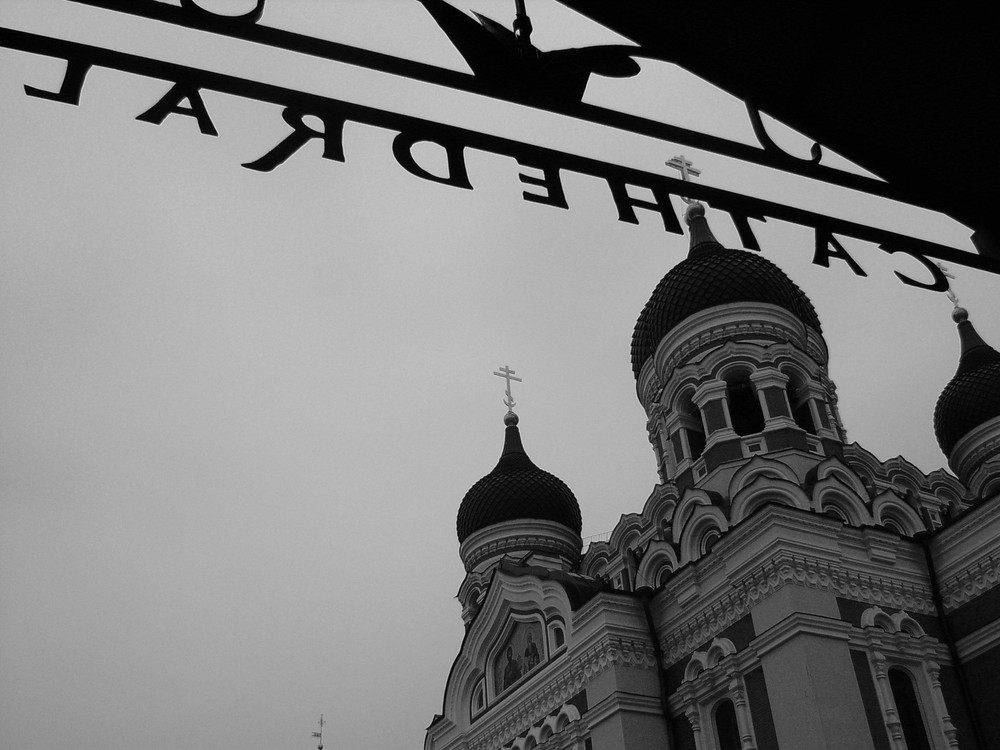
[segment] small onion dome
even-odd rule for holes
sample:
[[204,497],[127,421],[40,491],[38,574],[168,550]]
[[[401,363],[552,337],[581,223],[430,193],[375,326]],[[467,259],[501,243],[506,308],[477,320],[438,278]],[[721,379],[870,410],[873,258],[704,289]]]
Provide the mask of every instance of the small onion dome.
[[462,500],[457,519],[457,531],[460,544],[474,532],[495,524],[520,519],[533,519],[553,521],[571,529],[578,537],[582,529],[582,520],[578,502],[570,489],[558,478],[534,465],[523,449],[515,415],[509,412],[506,417],[505,444],[499,462],[492,471],[473,485]]
[[704,207],[694,202],[688,208],[686,219],[690,227],[691,246],[688,256],[668,272],[660,281],[639,317],[634,330],[631,349],[632,369],[637,380],[643,364],[654,354],[659,343],[670,330],[694,313],[719,305],[742,302],[768,303],[786,309],[817,332],[821,333],[820,321],[808,297],[778,266],[754,252],[724,248],[713,236],[704,216]]
[[994,418],[1000,417],[1000,354],[982,339],[968,319],[968,313],[962,308],[956,308],[952,318],[957,322],[961,345],[961,354],[957,372],[942,392],[936,404],[934,415],[934,430],[941,450],[950,457],[952,450],[961,438],[975,428]]

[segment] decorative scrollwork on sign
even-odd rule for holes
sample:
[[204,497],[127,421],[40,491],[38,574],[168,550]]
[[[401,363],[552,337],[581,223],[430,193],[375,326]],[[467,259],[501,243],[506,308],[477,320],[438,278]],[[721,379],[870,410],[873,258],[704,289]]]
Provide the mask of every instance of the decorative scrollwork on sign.
[[787,152],[777,145],[769,135],[763,122],[760,111],[752,102],[747,101],[746,106],[753,131],[764,150],[771,154],[783,159],[803,161],[818,165],[822,158],[822,148],[819,143],[814,142],[810,148],[811,159],[803,159]]
[[248,12],[238,15],[227,15],[215,13],[200,6],[193,0],[181,0],[181,8],[193,14],[207,26],[220,30],[244,26],[251,26],[257,23],[262,17],[266,0],[257,0],[254,8]]

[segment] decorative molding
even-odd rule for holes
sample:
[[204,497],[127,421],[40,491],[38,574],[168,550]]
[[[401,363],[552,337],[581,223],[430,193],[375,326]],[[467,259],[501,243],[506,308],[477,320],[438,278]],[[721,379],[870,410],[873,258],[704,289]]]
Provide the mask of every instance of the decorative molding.
[[537,747],[545,743],[554,742],[546,747],[561,748],[569,748],[574,747],[574,741],[582,739],[589,729],[586,722],[582,721],[578,710],[570,704],[563,704],[558,710],[551,713],[527,731],[505,746],[504,750],[522,750],[526,747]]
[[991,456],[1000,451],[1000,418],[993,418],[974,428],[964,435],[954,446],[949,457],[949,464],[959,476],[965,478],[977,466]]
[[[648,670],[656,669],[655,653],[651,643],[615,637],[606,637],[571,661],[541,687],[529,682],[524,688],[531,688],[530,692],[505,711],[490,719],[483,717],[471,731],[465,745],[466,750],[491,750],[505,746],[578,693],[597,676],[612,667]],[[504,700],[518,699],[518,690]]]
[[460,546],[460,556],[468,572],[474,572],[477,565],[492,558],[498,559],[506,554],[531,551],[556,555],[570,561],[579,560],[583,541],[571,530],[557,522],[539,519],[517,519],[490,525],[470,535]]
[[[888,578],[845,569],[842,564],[834,564],[827,560],[786,552],[777,555],[733,582],[731,590],[680,623],[672,623],[668,633],[660,639],[667,666],[675,663],[749,613],[754,606],[787,585],[806,586],[865,603],[933,615],[934,607],[929,588]],[[670,591],[669,597],[674,600],[679,591]]]
[[1000,647],[1000,618],[977,630],[973,633],[959,640],[956,645],[960,660],[966,662]]
[[987,591],[1000,584],[1000,551],[994,550],[947,579],[941,582],[940,587],[943,601],[946,612],[950,612],[975,599]]

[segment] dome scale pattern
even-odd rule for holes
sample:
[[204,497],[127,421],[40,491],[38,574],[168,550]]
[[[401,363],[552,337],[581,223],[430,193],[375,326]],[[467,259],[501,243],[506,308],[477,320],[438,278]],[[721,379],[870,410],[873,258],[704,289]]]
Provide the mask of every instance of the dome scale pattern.
[[694,313],[719,305],[742,302],[769,303],[786,309],[817,332],[822,333],[819,318],[806,294],[775,264],[753,252],[723,248],[714,243],[714,247],[694,251],[666,274],[657,286],[638,319],[632,338],[631,357],[633,373],[638,378],[641,368],[654,353],[662,338],[675,326]]
[[496,467],[471,487],[462,501],[457,518],[457,535],[460,543],[475,532],[495,524],[518,519],[535,519],[552,521],[563,525],[579,535],[582,529],[581,513],[575,496],[562,480],[534,465],[524,451],[516,424],[509,424],[506,429],[504,450]]

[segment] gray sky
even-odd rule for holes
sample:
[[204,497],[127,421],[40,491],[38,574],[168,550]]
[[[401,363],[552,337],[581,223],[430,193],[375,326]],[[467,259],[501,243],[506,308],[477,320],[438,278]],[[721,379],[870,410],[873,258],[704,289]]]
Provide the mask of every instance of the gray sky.
[[[68,747],[78,750],[307,750],[320,712],[328,718],[326,746],[381,749],[421,746],[463,634],[455,593],[462,578],[454,521],[463,493],[495,464],[502,444],[503,382],[491,372],[506,363],[525,379],[515,390],[525,447],[536,463],[564,479],[580,500],[586,536],[610,531],[620,514],[640,510],[657,477],[628,360],[634,321],[659,278],[684,255],[687,239],[667,233],[649,211],[638,226],[619,223],[605,183],[566,174],[569,212],[525,202],[513,160],[468,152],[473,192],[430,184],[405,172],[390,155],[391,131],[349,123],[343,164],[323,160],[312,143],[269,175],[241,168],[274,146],[288,131],[276,106],[205,92],[220,138],[201,136],[192,118],[171,115],[160,127],[134,120],[169,88],[165,83],[95,68],[76,107],[24,96],[23,84],[56,90],[64,68],[58,60],[2,49],[0,53],[0,254],[0,748],[15,750]],[[663,161],[684,152],[704,171],[701,180],[971,250],[967,231],[946,217],[847,194],[684,148],[404,81],[52,0],[1,0],[1,24],[194,65],[483,130],[666,174]],[[823,321],[848,434],[882,459],[902,453],[927,472],[944,464],[930,429],[934,400],[956,368],[958,344],[947,298],[899,284],[892,270],[921,275],[917,262],[886,257],[870,244],[844,240],[869,277],[857,279],[843,263],[813,267],[811,230],[771,221],[757,232],[764,250],[810,295]],[[268,0],[263,23],[462,70],[463,61],[415,0]],[[645,61],[636,80],[594,79],[586,100],[751,142],[742,105],[672,66]],[[533,0],[534,41],[543,49],[620,41],[550,0]],[[983,336],[1000,346],[995,276],[954,266],[957,292]],[[514,4],[499,0],[457,2],[509,24]],[[724,245],[738,242],[727,215],[709,209],[709,220]],[[781,143],[805,155],[809,143],[776,127]],[[202,2],[206,7],[233,11],[253,3]]]

